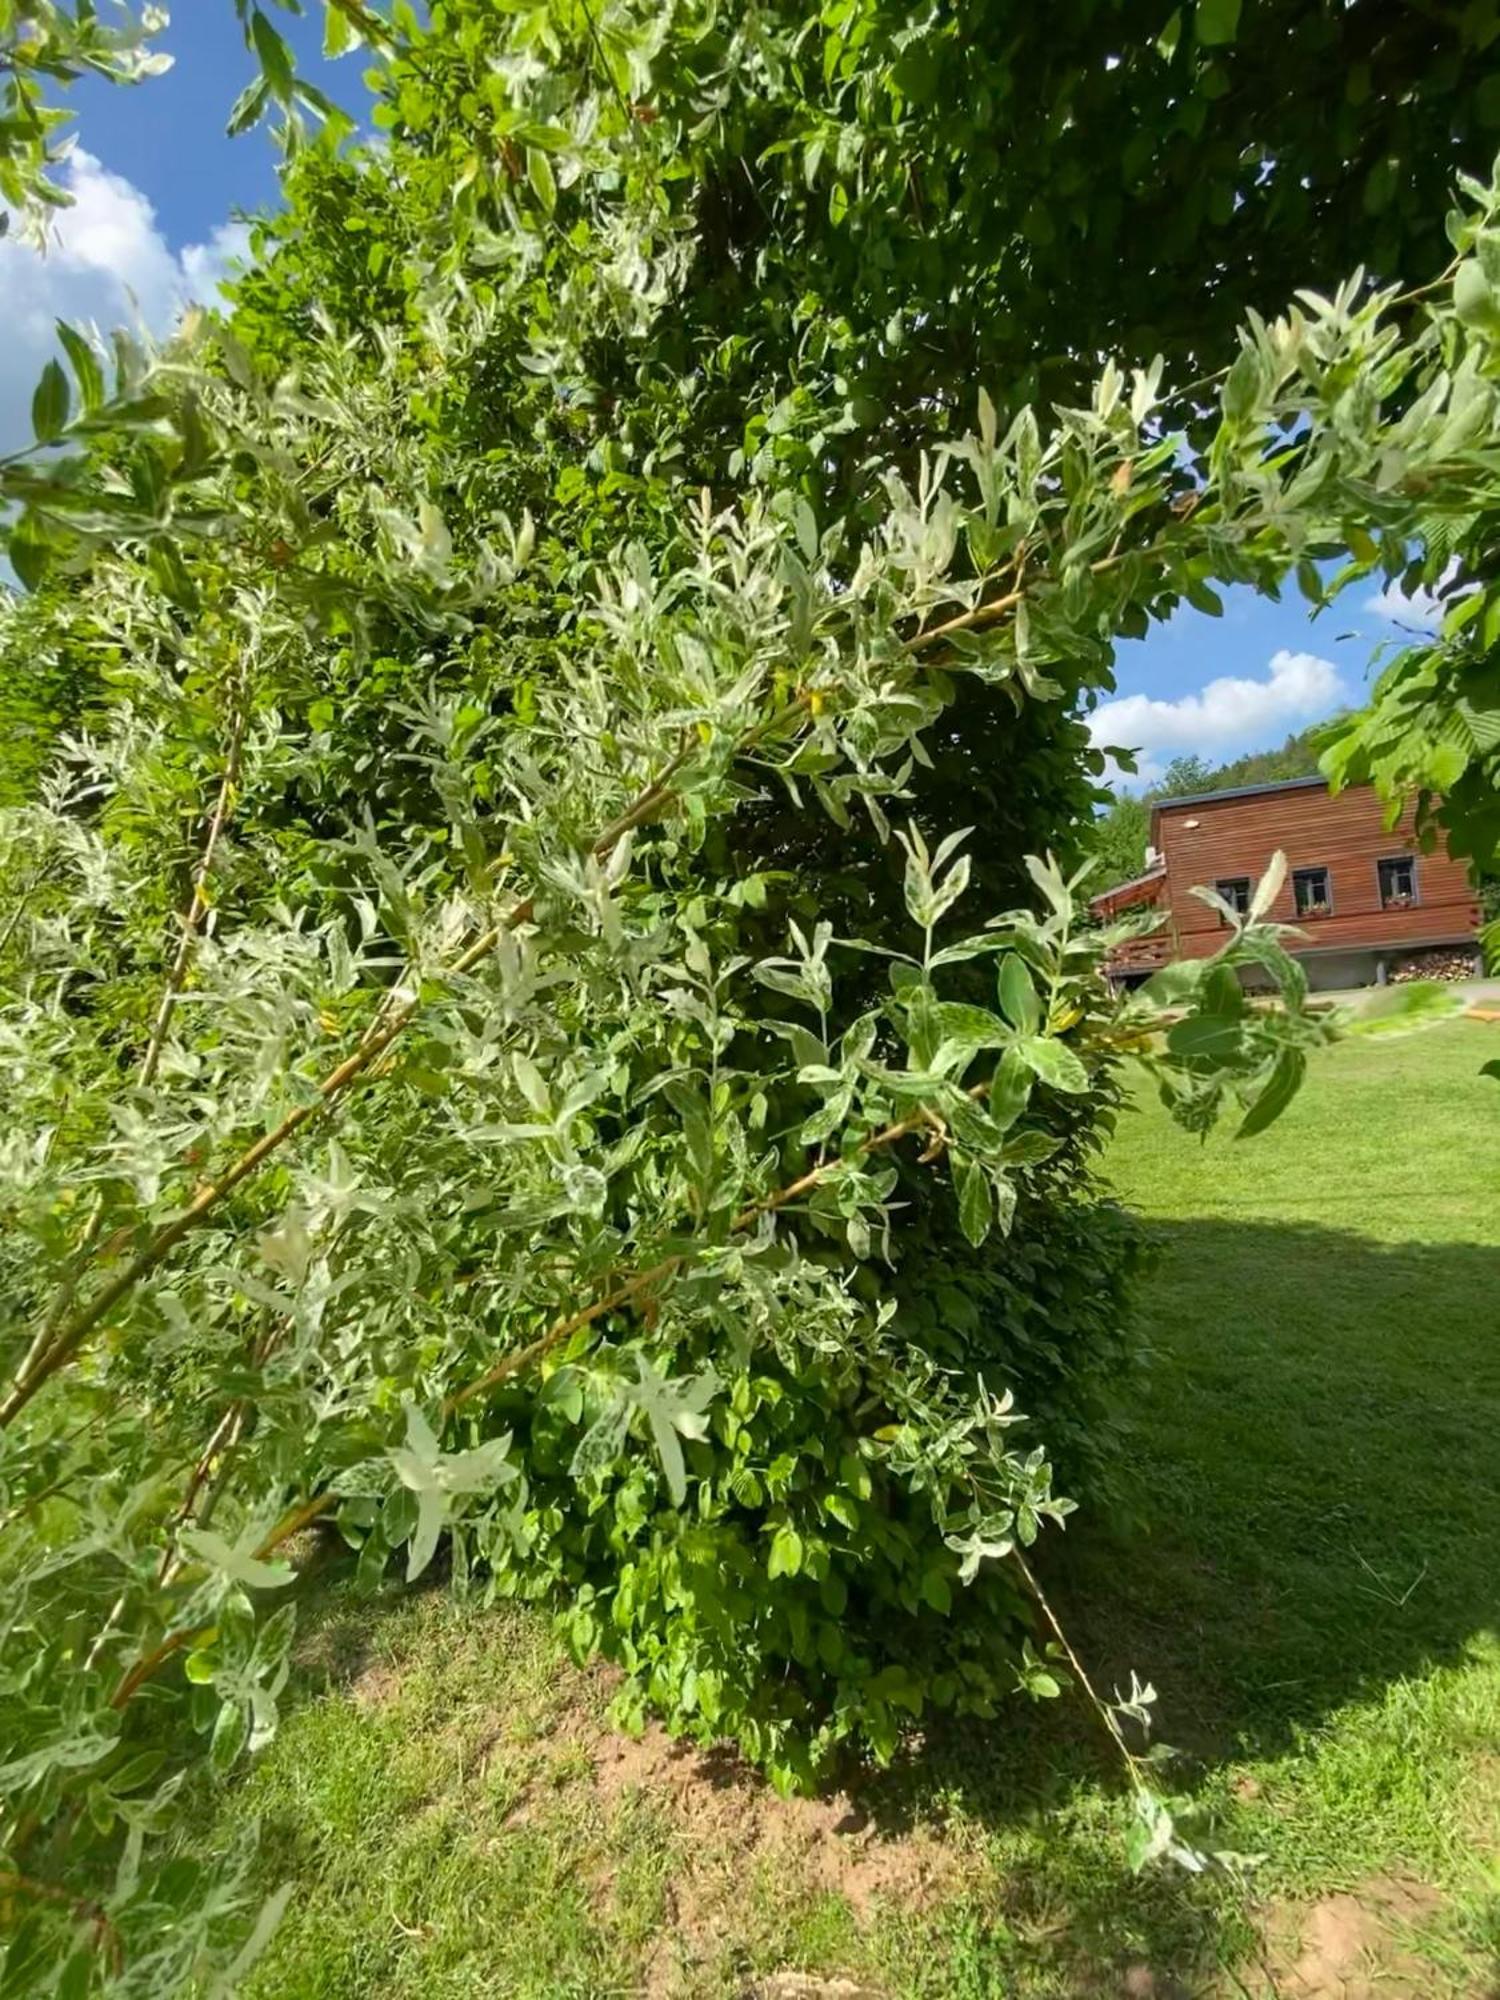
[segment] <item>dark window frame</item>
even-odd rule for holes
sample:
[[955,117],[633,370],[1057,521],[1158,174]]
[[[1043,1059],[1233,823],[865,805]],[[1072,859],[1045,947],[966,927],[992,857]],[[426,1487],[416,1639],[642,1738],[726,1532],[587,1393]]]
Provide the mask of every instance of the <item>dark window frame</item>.
[[[1310,864],[1292,871],[1292,881],[1294,912],[1298,919],[1316,919],[1334,914],[1334,901],[1331,868],[1325,864]],[[1302,883],[1311,876],[1322,876],[1324,893],[1320,899],[1321,907],[1314,909],[1303,907]]]
[[[1421,899],[1417,859],[1415,855],[1408,853],[1379,858],[1376,863],[1377,893],[1382,910],[1419,906]],[[1403,868],[1408,872],[1411,884],[1410,890],[1404,902],[1395,902],[1387,886],[1387,871]]]
[[[1247,875],[1215,879],[1214,891],[1240,915],[1246,915],[1249,911],[1253,878]],[[1221,927],[1228,927],[1228,920],[1220,913],[1219,920]]]

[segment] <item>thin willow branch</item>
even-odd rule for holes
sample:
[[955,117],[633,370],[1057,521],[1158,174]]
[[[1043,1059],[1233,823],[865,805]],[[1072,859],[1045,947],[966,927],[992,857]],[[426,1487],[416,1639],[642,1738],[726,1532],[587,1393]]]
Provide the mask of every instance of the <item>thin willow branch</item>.
[[[447,1398],[442,1408],[446,1416],[490,1388],[520,1372],[575,1333],[607,1313],[656,1288],[685,1264],[688,1254],[681,1251],[629,1279],[603,1297],[556,1321],[531,1343],[507,1355],[486,1372]],[[780,1211],[848,1167],[852,1160],[889,1147],[911,1133],[934,1128],[934,1114],[925,1107],[867,1137],[851,1153],[817,1165],[792,1182],[745,1206],[730,1220],[730,1231],[741,1234],[763,1215]],[[979,1102],[991,1087],[986,1081],[973,1086],[967,1095]]]
[[14,907],[0,935],[0,953],[3,953],[22,920],[31,896],[52,871],[55,864],[50,861],[38,867],[20,890]]
[[[776,1212],[809,1193],[844,1169],[853,1161],[875,1151],[886,1149],[904,1137],[921,1130],[933,1130],[935,1122],[934,1114],[924,1106],[866,1138],[850,1153],[822,1163],[808,1170],[796,1180],[746,1206],[732,1219],[731,1228],[739,1232],[748,1227],[763,1214]],[[967,1095],[974,1101],[981,1101],[991,1087],[987,1080],[970,1087]]]
[[[142,1653],[123,1675],[110,1698],[110,1707],[118,1711],[124,1709],[141,1687],[155,1675],[166,1662],[216,1630],[212,1625],[175,1628],[155,1645]],[[298,1503],[263,1539],[253,1553],[257,1560],[265,1560],[305,1527],[330,1510],[336,1503],[337,1496],[331,1491],[325,1491],[306,1501]]]
[[[95,1294],[86,1306],[53,1338],[40,1348],[35,1344],[0,1408],[0,1428],[7,1424],[27,1406],[39,1389],[71,1359],[107,1313],[162,1261],[188,1233],[291,1138],[345,1092],[395,1042],[421,1006],[419,993],[410,991],[392,1007],[384,1026],[318,1082],[314,1098],[290,1111],[279,1124],[249,1147],[217,1180],[204,1186],[186,1208],[158,1229],[143,1249]],[[687,761],[689,752],[682,748],[659,775],[596,839],[590,851],[600,860],[607,859],[625,835],[654,814],[672,795],[672,781]],[[535,914],[535,898],[529,895],[480,935],[444,969],[448,978],[462,976],[492,951],[505,931],[517,929]]]
[[[210,1500],[216,1490],[208,1484],[214,1476],[216,1463],[231,1454],[242,1435],[248,1412],[248,1401],[239,1397],[229,1405],[194,1465],[183,1497],[174,1513],[168,1532],[174,1537],[177,1529],[194,1519],[200,1496],[208,1486]],[[158,1587],[168,1586],[182,1565],[181,1554],[174,1541],[170,1541],[161,1556],[157,1576]]]
[[194,870],[190,899],[182,921],[177,949],[166,979],[138,1074],[138,1084],[145,1087],[154,1080],[171,1020],[186,977],[197,934],[210,907],[208,885],[221,836],[230,815],[237,789],[249,701],[242,696],[236,703],[234,720],[222,780],[201,852]]
[[1011,1557],[1064,1652],[1082,1690],[1098,1715],[1124,1761],[1132,1784],[1139,1791],[1149,1791],[1142,1761],[1128,1744],[1113,1710],[1097,1693],[1088,1674],[1051,1605],[1019,1547],[1011,1549]]
[[[137,1072],[137,1087],[148,1087],[155,1079],[169,1026],[188,971],[197,935],[210,906],[208,887],[219,842],[233,806],[238,783],[249,699],[243,690],[236,701],[224,772],[203,844],[194,867],[190,897],[182,921],[180,935]],[[17,1386],[40,1369],[56,1339],[98,1241],[106,1210],[102,1195],[96,1202],[72,1259],[71,1268],[16,1374]]]
[[527,1346],[505,1356],[490,1369],[445,1400],[443,1407],[445,1417],[468,1401],[518,1373],[578,1331],[610,1311],[628,1303],[674,1274],[685,1260],[679,1253],[636,1275],[603,1298],[554,1322],[544,1333]]

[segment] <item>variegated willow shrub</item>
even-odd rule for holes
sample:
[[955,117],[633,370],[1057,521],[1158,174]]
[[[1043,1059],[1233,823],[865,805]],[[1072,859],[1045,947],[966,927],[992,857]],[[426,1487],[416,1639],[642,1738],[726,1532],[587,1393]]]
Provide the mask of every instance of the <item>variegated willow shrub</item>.
[[[1077,711],[1107,680],[1113,636],[1214,578],[1273,589],[1316,558],[1386,569],[1485,503],[1500,363],[1472,290],[1497,210],[1489,189],[1455,225],[1459,268],[1418,300],[1350,284],[1247,327],[1226,374],[1183,404],[1155,370],[1105,368],[1090,399],[1040,418],[976,395],[976,429],[864,471],[859,505],[821,517],[774,453],[721,492],[618,446],[592,372],[600,345],[649,374],[653,334],[690,267],[666,144],[609,108],[548,97],[542,168],[512,189],[504,234],[471,221],[420,258],[412,241],[333,284],[348,220],[399,216],[422,151],[364,158],[351,209],[296,208],[243,286],[232,324],[195,320],[160,354],[71,333],[36,394],[37,452],[2,468],[8,553],[31,593],[0,612],[4,685],[32,692],[25,765],[0,823],[0,1163],[3,1861],[16,1962],[153,1995],[207,1977],[237,1950],[243,1912],[214,1860],[173,1850],[173,1814],[196,1751],[219,1777],[269,1739],[293,1654],[296,1540],[314,1527],[346,1545],[364,1587],[447,1563],[457,1586],[549,1605],[578,1649],[619,1659],[632,1703],[701,1738],[733,1737],[783,1785],[815,1782],[844,1747],[886,1757],[913,1716],[1057,1692],[1064,1674],[1027,1552],[1109,1473],[1109,1382],[1130,1357],[1125,1306],[1140,1240],[1090,1179],[1131,1057],[1194,1132],[1237,1103],[1249,1134],[1284,1107],[1325,1027],[1263,909],[1226,917],[1223,953],[1116,996],[1068,854],[1092,782]],[[977,714],[994,729],[982,810],[964,812]],[[1281,985],[1282,1010],[1247,1008],[1237,971],[1249,963]],[[517,58],[504,88],[547,95],[546,77]],[[71,716],[55,733],[38,690],[63,688]]]

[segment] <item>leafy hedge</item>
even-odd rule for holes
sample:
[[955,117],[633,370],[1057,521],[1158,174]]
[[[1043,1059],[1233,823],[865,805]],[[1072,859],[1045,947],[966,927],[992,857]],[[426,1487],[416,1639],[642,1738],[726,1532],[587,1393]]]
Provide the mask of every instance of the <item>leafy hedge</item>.
[[[732,1734],[784,1784],[813,1782],[845,1744],[886,1756],[912,1714],[1056,1692],[1063,1675],[1027,1553],[1047,1523],[1108,1484],[1110,1382],[1130,1357],[1123,1305],[1140,1244],[1089,1181],[1127,1058],[1145,1065],[1190,1131],[1240,1104],[1247,1135],[1278,1114],[1327,1032],[1264,910],[1225,914],[1224,950],[1127,997],[1110,991],[1070,857],[1098,775],[1081,714],[1108,682],[1114,637],[1217,580],[1275,589],[1342,550],[1353,569],[1390,568],[1485,500],[1500,362],[1475,300],[1500,202],[1476,188],[1457,273],[1416,301],[1354,281],[1246,328],[1219,378],[1174,394],[1161,369],[1105,367],[1085,400],[1042,416],[976,395],[973,432],[945,410],[821,497],[811,404],[721,437],[711,382],[660,371],[715,213],[687,113],[640,119],[646,87],[706,89],[694,27],[635,21],[626,89],[600,91],[580,24],[448,9],[394,52],[383,89],[390,150],[309,162],[229,325],[195,317],[161,353],[71,340],[39,394],[37,452],[0,466],[6,550],[34,594],[0,608],[0,668],[41,651],[99,682],[22,805],[1,812],[0,1457],[9,1620],[0,1649],[4,1869],[23,1919],[6,1976],[70,1955],[66,1980],[158,1995],[230,1968],[246,1927],[232,1873],[172,1851],[173,1809],[192,1750],[222,1777],[274,1730],[294,1636],[286,1552],[310,1523],[331,1523],[368,1579],[424,1573],[446,1541],[458,1581],[546,1600],[681,1731]],[[1247,1008],[1240,970],[1279,981],[1283,1011]],[[1172,1826],[1133,1760],[1153,1852]],[[484,99],[425,74],[452,59]]]

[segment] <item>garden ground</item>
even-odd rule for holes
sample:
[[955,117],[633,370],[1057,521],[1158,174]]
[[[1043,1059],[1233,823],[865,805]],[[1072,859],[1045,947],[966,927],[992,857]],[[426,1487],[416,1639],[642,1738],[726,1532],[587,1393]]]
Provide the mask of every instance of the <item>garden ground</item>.
[[1076,1699],[1015,1709],[993,1724],[937,1731],[898,1768],[835,1800],[781,1802],[732,1763],[610,1730],[607,1676],[569,1667],[540,1617],[514,1608],[483,1612],[429,1590],[373,1607],[331,1587],[316,1597],[302,1654],[302,1684],[277,1743],[220,1804],[216,1834],[259,1816],[267,1881],[296,1884],[284,1923],[252,1982],[262,2000],[506,1995],[506,2000],[832,1995],[947,2000],[1234,2000],[1496,2000],[1500,1984],[1500,1087],[1476,1073],[1500,1048],[1500,1026],[1461,1021],[1418,1035],[1344,1043],[1326,1054],[1284,1120],[1253,1142],[1190,1141],[1150,1105],[1126,1117],[1108,1163],[1115,1185],[1161,1232],[1163,1261],[1142,1303],[1155,1357],[1129,1402],[1140,1517],[1132,1526],[1075,1519],[1048,1569],[1065,1620],[1106,1686],[1133,1667],[1161,1689],[1160,1733],[1184,1753],[1174,1783],[1200,1807],[1206,1843],[1253,1859],[1235,1873],[1130,1875],[1123,1859],[1126,1806],[1109,1759]]

